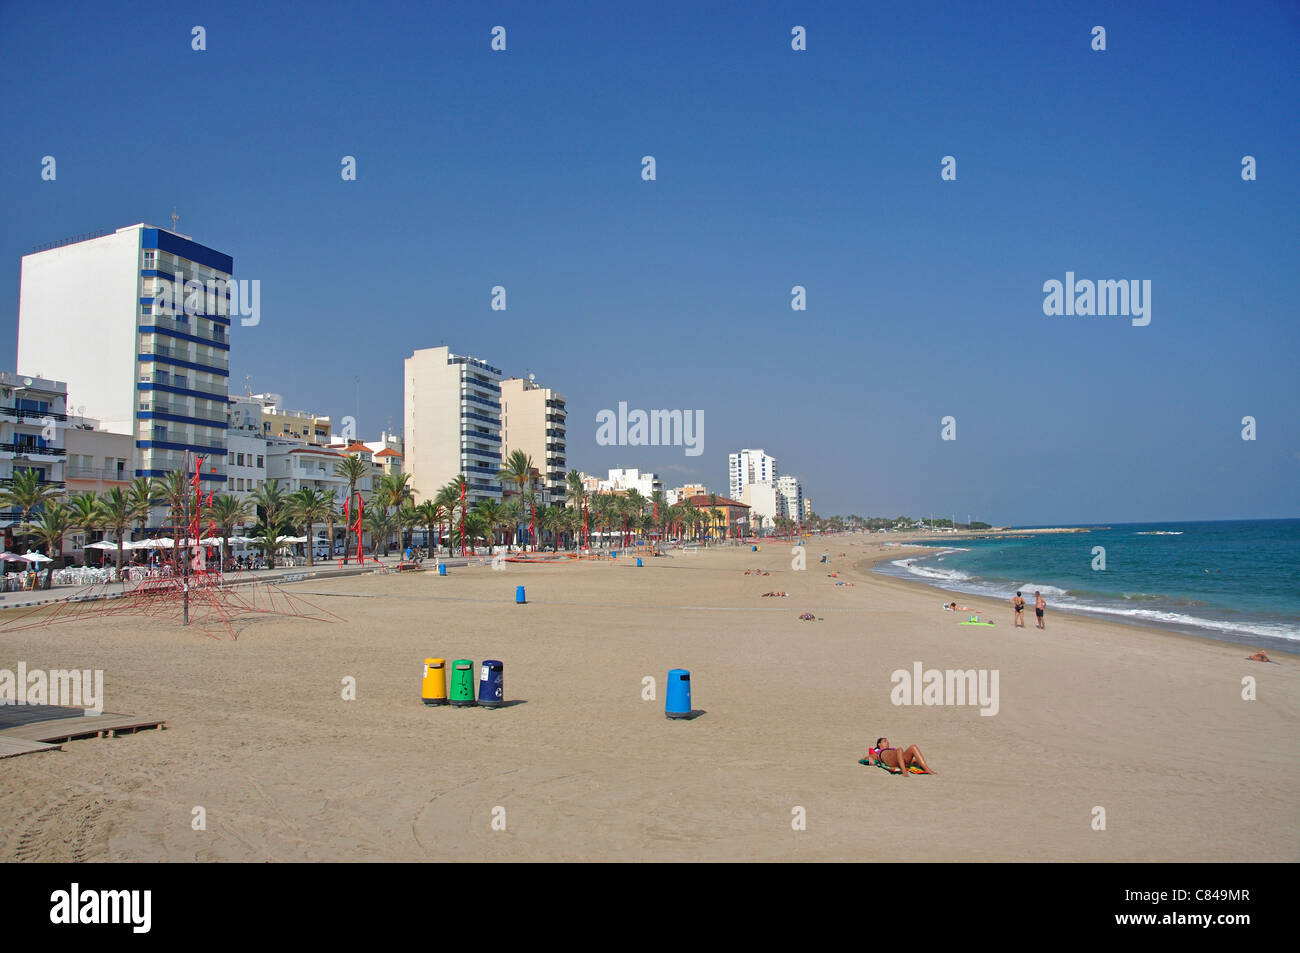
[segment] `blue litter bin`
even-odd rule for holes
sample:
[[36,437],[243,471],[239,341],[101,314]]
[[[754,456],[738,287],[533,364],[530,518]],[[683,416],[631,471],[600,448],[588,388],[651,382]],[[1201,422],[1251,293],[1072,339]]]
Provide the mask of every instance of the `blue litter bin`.
[[493,708],[503,706],[503,663],[498,660],[484,660],[481,667],[479,685],[479,697],[478,702],[481,707]]
[[521,585],[516,587],[516,604],[526,604],[525,591],[525,587]]
[[751,551],[756,552],[757,552],[757,545],[752,545],[751,550]]
[[446,563],[438,563],[438,572],[440,576],[444,576],[447,574],[446,569]]
[[642,567],[643,565],[642,560],[639,556],[636,561],[636,566],[638,567]]
[[665,713],[668,718],[686,718],[691,714],[691,704],[690,671],[682,669],[669,670],[665,709]]

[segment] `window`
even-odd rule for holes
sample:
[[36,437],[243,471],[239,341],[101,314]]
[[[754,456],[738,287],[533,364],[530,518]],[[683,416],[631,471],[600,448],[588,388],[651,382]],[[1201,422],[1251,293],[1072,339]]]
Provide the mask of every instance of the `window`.
[[244,454],[239,452],[236,456],[236,466],[244,466]]
[[147,268],[153,268],[156,263],[156,252],[153,250],[144,250],[144,266]]
[[264,467],[264,458],[261,454],[256,457],[256,465],[259,469]]

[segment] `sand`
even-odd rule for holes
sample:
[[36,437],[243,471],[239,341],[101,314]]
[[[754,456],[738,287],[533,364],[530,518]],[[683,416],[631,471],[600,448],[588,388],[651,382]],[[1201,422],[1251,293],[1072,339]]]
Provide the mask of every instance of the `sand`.
[[[107,711],[165,717],[169,730],[68,743],[62,751],[0,760],[0,861],[892,860],[1293,861],[1300,859],[1299,675],[1295,655],[1274,666],[1245,661],[1238,646],[1048,611],[1048,630],[1013,629],[1008,607],[959,598],[996,620],[995,628],[960,627],[938,590],[868,574],[873,561],[902,552],[851,535],[813,544],[806,572],[792,571],[788,546],[730,549],[666,558],[575,564],[307,580],[289,588],[348,620],[345,625],[266,617],[241,623],[238,640],[216,639],[146,619],[113,619],[7,632],[0,617],[0,668],[103,668]],[[504,660],[507,709],[427,709],[419,699],[422,660],[428,656]],[[894,706],[891,672],[927,668],[998,670],[999,711],[984,717],[975,706]],[[856,763],[877,736],[920,747],[938,775],[899,777]],[[691,669],[695,720],[669,722],[663,713],[668,669]],[[1242,677],[1257,679],[1257,701],[1242,700]],[[658,700],[641,698],[646,675],[657,679]],[[356,678],[356,701],[341,699],[346,676]],[[518,584],[527,586],[529,605],[513,604]],[[205,810],[206,830],[194,830],[195,807]],[[832,552],[830,569],[815,562],[822,548]],[[1093,829],[1097,807],[1105,810],[1105,830]],[[856,585],[837,588],[828,570]]]

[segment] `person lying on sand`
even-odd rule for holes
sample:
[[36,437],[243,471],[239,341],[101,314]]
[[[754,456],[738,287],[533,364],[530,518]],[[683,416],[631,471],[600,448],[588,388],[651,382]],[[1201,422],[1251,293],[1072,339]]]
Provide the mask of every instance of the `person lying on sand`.
[[1274,664],[1280,664],[1268,658],[1265,652],[1261,651],[1246,657],[1246,660],[1250,660]]
[[[905,749],[891,747],[887,738],[882,737],[877,739],[876,746],[868,750],[868,758],[873,763],[883,764],[891,773],[906,775],[910,773],[907,769],[913,766],[920,767],[920,773],[929,774],[938,774],[930,768],[916,745],[911,745]],[[862,763],[866,763],[867,759],[862,759]]]
[[944,605],[943,607],[945,611],[972,611],[969,606],[959,605],[954,601]]

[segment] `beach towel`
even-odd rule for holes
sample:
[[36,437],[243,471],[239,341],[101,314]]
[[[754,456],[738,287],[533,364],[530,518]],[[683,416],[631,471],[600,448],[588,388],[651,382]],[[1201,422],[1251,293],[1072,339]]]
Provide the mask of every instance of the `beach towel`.
[[[858,763],[869,766],[875,766],[883,769],[892,774],[901,774],[901,771],[891,768],[883,762],[872,759],[862,758]],[[924,773],[919,766],[913,765],[908,767],[908,772],[912,774],[920,774]]]

